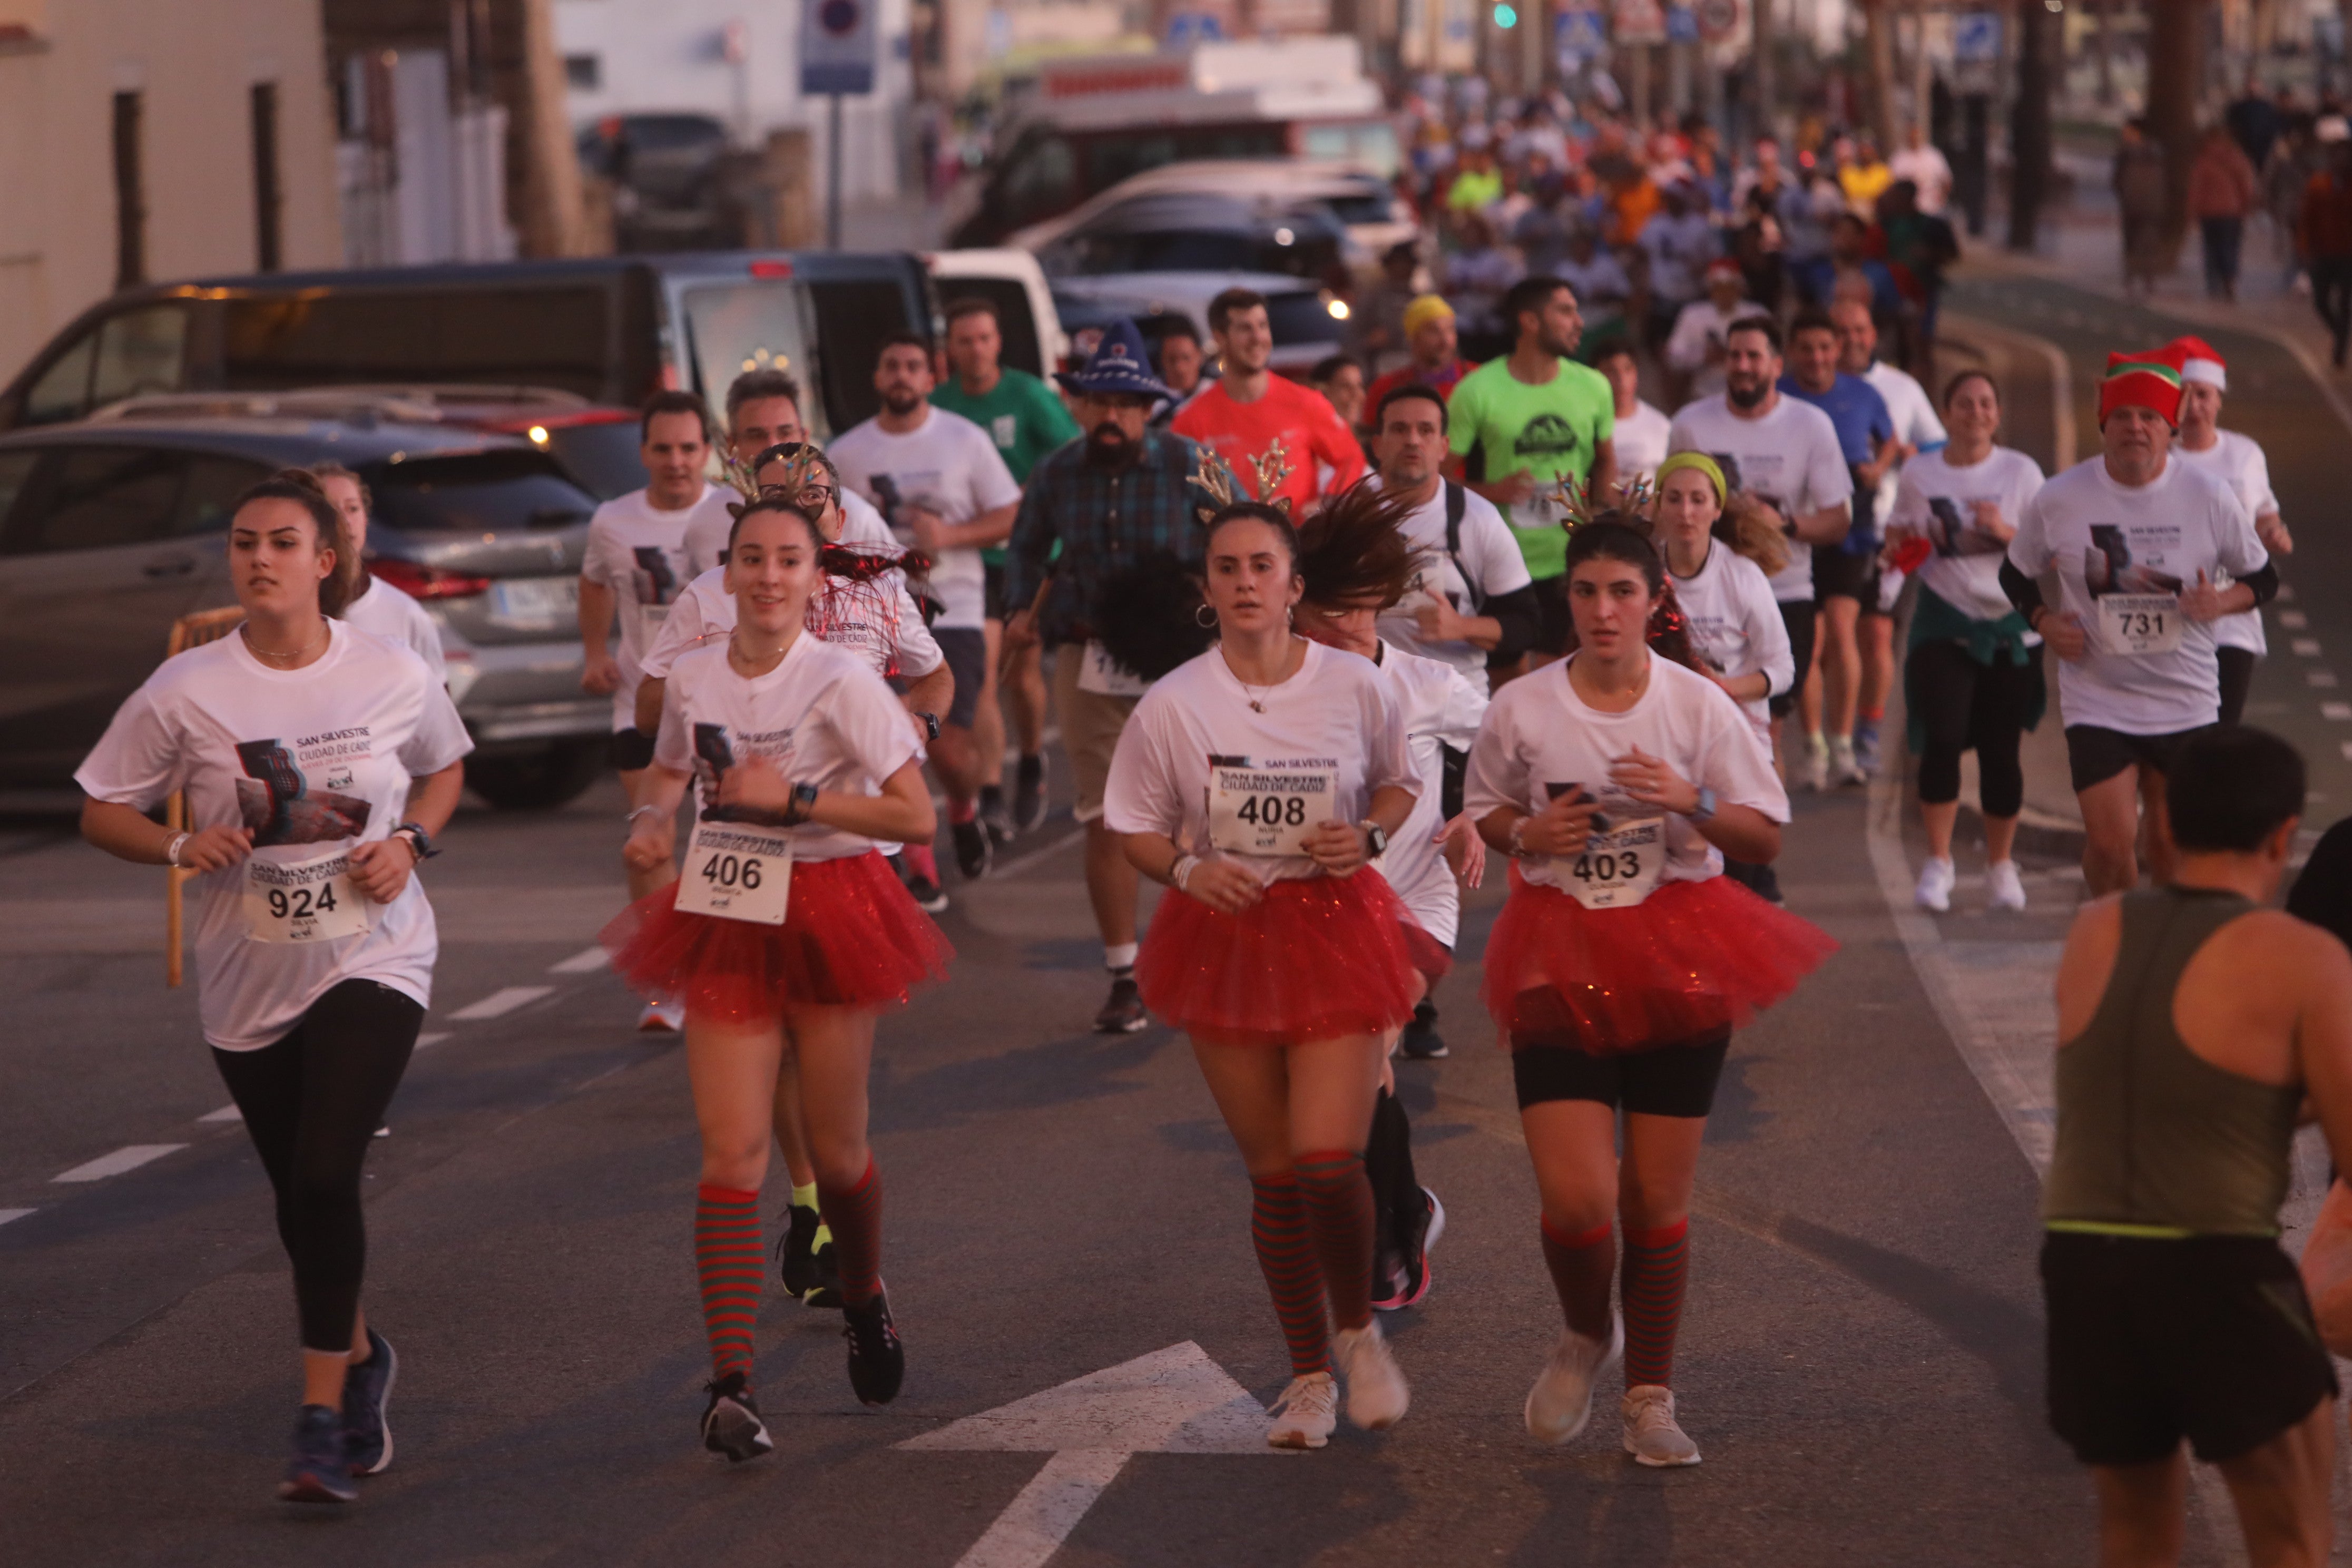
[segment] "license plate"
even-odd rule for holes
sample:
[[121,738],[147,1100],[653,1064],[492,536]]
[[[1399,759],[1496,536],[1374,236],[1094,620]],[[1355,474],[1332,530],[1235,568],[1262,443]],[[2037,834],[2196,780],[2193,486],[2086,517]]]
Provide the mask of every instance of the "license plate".
[[504,622],[532,624],[572,621],[577,615],[577,579],[569,577],[545,577],[499,581],[492,584],[491,611],[493,618]]

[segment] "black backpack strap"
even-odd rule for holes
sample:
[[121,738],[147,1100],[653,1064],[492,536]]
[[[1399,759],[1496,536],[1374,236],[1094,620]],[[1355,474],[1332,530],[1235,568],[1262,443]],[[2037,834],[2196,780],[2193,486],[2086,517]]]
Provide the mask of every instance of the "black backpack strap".
[[1485,595],[1480,585],[1466,570],[1461,556],[1461,531],[1466,513],[1467,488],[1448,480],[1442,480],[1444,500],[1446,540],[1446,550],[1471,598],[1471,607],[1474,613],[1483,605]]

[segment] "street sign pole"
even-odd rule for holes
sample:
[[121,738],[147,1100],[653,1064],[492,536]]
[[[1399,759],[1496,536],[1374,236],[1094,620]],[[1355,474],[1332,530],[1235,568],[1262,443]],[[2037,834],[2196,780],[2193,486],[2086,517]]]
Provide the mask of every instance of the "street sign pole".
[[801,93],[804,99],[821,96],[827,98],[827,147],[826,241],[829,248],[839,250],[842,240],[842,204],[844,179],[844,97],[866,94],[875,91],[877,54],[872,0],[804,0],[800,41]]
[[841,247],[841,213],[843,174],[843,94],[835,92],[829,95],[827,213],[826,230],[827,249],[838,251]]

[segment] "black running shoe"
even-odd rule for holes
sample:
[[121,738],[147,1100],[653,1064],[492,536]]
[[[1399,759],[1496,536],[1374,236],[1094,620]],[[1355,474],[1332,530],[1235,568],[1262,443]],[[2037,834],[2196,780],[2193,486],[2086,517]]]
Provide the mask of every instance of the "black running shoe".
[[1019,759],[1013,808],[1013,823],[1021,833],[1032,832],[1043,826],[1047,815],[1042,756],[1024,755]]
[[936,881],[918,872],[910,872],[905,879],[906,889],[916,905],[926,913],[936,914],[945,912],[949,907],[948,896]]
[[844,1306],[835,1245],[829,1232],[823,1242],[816,1246],[813,1257],[816,1282],[803,1298],[803,1304],[812,1309],[838,1310]]
[[795,1205],[789,1206],[787,1229],[777,1243],[776,1254],[780,1277],[787,1292],[797,1299],[804,1299],[816,1285],[815,1238],[823,1222],[817,1208]]
[[323,1405],[304,1405],[300,1409],[293,1436],[293,1453],[277,1494],[281,1500],[303,1503],[341,1504],[353,1500],[359,1495],[352,1480],[344,1437],[344,1419],[341,1410]]
[[978,819],[989,839],[992,849],[1002,850],[1013,842],[1015,831],[1007,811],[1000,785],[982,786],[978,809]]
[[387,1341],[371,1326],[366,1332],[373,1351],[368,1362],[347,1369],[341,1411],[346,1455],[352,1476],[381,1474],[391,1464],[394,1447],[384,1413],[398,1373],[398,1356]]
[[773,1447],[742,1372],[732,1373],[706,1385],[710,1397],[700,1426],[704,1447],[738,1463],[772,1452]]
[[950,824],[958,868],[966,880],[977,880],[986,876],[992,861],[992,852],[989,836],[976,816],[970,822]]
[[1093,1026],[1096,1033],[1126,1034],[1142,1031],[1149,1024],[1147,1010],[1141,1002],[1137,983],[1129,974],[1113,978],[1108,997],[1096,1016]]
[[889,1403],[899,1393],[904,1373],[904,1351],[884,1294],[879,1290],[866,1304],[844,1304],[845,1336],[848,1343],[848,1372],[852,1386],[863,1405],[878,1405]]
[[1401,1053],[1412,1059],[1434,1059],[1448,1057],[1449,1047],[1435,1028],[1436,1008],[1425,996],[1416,1006],[1412,1017],[1402,1031],[1400,1042]]

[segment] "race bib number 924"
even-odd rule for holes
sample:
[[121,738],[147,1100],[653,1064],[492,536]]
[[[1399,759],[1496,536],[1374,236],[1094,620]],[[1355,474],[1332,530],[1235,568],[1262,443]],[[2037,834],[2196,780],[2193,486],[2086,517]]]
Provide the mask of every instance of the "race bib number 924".
[[290,864],[256,858],[247,860],[244,906],[248,939],[270,942],[300,943],[332,941],[365,932],[371,926],[370,902],[351,880],[349,852],[341,851],[311,860]]

